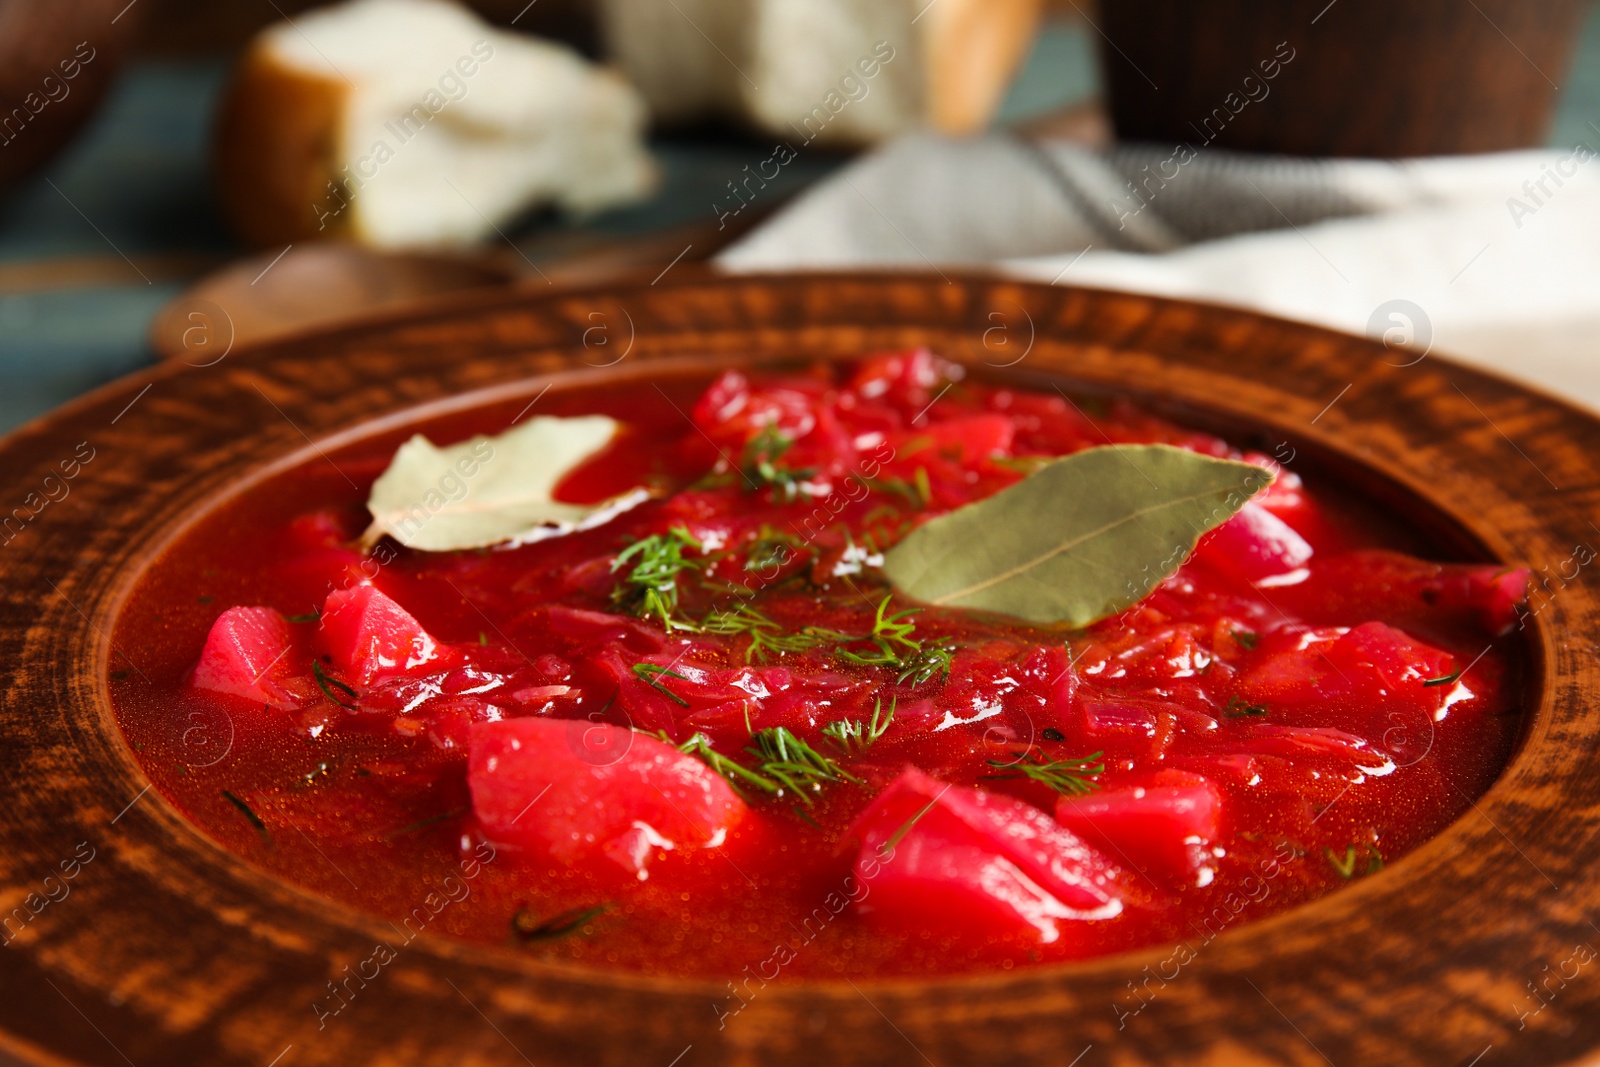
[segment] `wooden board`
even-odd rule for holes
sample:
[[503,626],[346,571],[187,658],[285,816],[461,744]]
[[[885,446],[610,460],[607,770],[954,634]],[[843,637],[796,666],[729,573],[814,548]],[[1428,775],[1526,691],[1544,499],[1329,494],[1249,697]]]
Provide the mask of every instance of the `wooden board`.
[[[41,1063],[234,1065],[745,1064],[1468,1064],[1487,1049],[1484,1066],[1573,1062],[1600,1047],[1600,969],[1578,947],[1600,943],[1600,776],[1596,767],[1599,602],[1582,552],[1599,546],[1600,422],[1560,402],[1431,356],[1416,362],[1361,339],[1230,310],[1142,297],[998,281],[859,275],[721,280],[689,277],[605,291],[471,296],[406,317],[230,354],[204,368],[172,361],[94,393],[0,442],[0,502],[10,510],[0,552],[0,652],[12,675],[1,704],[6,771],[0,784],[0,914],[8,943],[0,953],[0,1048]],[[1455,826],[1391,867],[1313,905],[1222,934],[1179,967],[1170,948],[978,978],[843,984],[772,980],[723,1031],[712,1008],[729,990],[714,983],[608,974],[538,963],[504,950],[419,938],[362,987],[349,1009],[320,1029],[312,1005],[392,933],[387,925],[269,878],[205,839],[147,786],[110,715],[105,679],[139,650],[108,648],[111,620],[137,572],[186,519],[263,467],[300,460],[366,423],[470,393],[532,397],[549,381],[652,372],[666,360],[721,361],[846,354],[918,343],[975,366],[1129,392],[1265,450],[1291,449],[1442,533],[1466,554],[1529,563],[1544,586],[1527,637],[1532,668],[1523,741],[1503,777]],[[1118,1020],[1135,986],[1147,991],[1144,1011]]]

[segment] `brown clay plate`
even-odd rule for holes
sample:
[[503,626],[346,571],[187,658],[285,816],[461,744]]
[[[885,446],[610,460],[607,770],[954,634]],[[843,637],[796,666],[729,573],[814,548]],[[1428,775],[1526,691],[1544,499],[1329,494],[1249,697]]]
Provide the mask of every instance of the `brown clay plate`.
[[[1596,772],[1597,600],[1583,564],[1595,557],[1600,421],[1551,398],[1430,356],[1417,362],[1360,339],[1211,306],[986,279],[806,276],[674,282],[593,292],[471,296],[409,317],[243,351],[201,368],[174,361],[105,388],[15,433],[1,444],[0,654],[12,674],[3,699],[5,771],[0,787],[1,1047],[28,1062],[138,1065],[483,1064],[1085,1064],[1548,1064],[1580,1061],[1600,1045],[1600,928],[1600,772]],[[111,622],[136,574],[186,520],[253,472],[305,459],[338,440],[438,410],[608,375],[665,373],[667,364],[849,354],[916,343],[969,363],[1126,393],[1266,451],[1290,449],[1474,556],[1530,563],[1536,578],[1524,736],[1503,776],[1455,825],[1390,868],[1314,904],[1223,934],[1158,986],[1145,984],[1173,956],[1169,948],[979,978],[832,984],[774,981],[719,1031],[716,984],[572,970],[495,949],[419,937],[335,1024],[319,1031],[312,1004],[342,967],[368,957],[386,925],[277,881],[216,846],[151,790],[113,720],[107,695]],[[1117,1021],[1131,982],[1160,990],[1139,1019]]]

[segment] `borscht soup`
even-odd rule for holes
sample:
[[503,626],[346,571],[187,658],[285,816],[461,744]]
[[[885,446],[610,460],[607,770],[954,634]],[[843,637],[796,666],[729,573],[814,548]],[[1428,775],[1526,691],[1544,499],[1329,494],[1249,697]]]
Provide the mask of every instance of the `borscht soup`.
[[992,972],[1172,943],[1194,954],[1230,930],[1376,875],[1462,814],[1499,774],[1519,731],[1524,568],[1455,561],[1377,507],[1307,471],[1117,400],[983,377],[917,349],[822,361],[570,382],[328,448],[243,486],[182,529],[139,578],[115,623],[109,690],[125,735],[157,790],[213,839],[263,871],[383,919],[388,954],[417,937],[450,937],[595,969],[727,980],[730,1013],[765,982]]

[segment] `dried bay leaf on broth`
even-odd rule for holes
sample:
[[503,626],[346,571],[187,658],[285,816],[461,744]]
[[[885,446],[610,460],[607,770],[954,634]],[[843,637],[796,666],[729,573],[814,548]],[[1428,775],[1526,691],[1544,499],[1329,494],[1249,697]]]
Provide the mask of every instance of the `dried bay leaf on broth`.
[[923,524],[886,554],[883,572],[901,592],[930,604],[986,610],[1041,623],[1066,622],[1077,628],[1117,613],[1138,602],[1181,565],[1202,535],[1230,518],[1275,476],[1267,469],[1164,445],[1112,445],[1083,450],[1052,462],[1017,484]]
[[407,547],[427,551],[453,551],[538,539],[602,522],[648,496],[642,489],[596,504],[576,504],[554,500],[553,491],[565,476],[604,449],[614,438],[620,425],[608,416],[537,417],[496,437],[481,435],[441,448],[419,434],[402,445],[372,488],[367,507],[374,518],[362,541],[369,546],[385,533]]

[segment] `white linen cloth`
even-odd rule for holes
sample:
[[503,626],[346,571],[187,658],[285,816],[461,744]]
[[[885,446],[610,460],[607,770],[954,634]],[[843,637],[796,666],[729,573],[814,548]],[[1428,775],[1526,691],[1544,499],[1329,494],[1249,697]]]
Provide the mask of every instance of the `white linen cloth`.
[[1034,142],[1003,133],[956,140],[918,133],[890,142],[817,184],[718,257],[719,266],[733,271],[877,267],[936,271],[950,267],[994,267],[1022,278],[1153,293],[1241,306],[1356,333],[1400,339],[1524,381],[1600,411],[1600,160],[1590,147],[1400,161],[1295,159],[1140,146],[1098,152],[1070,143]]

